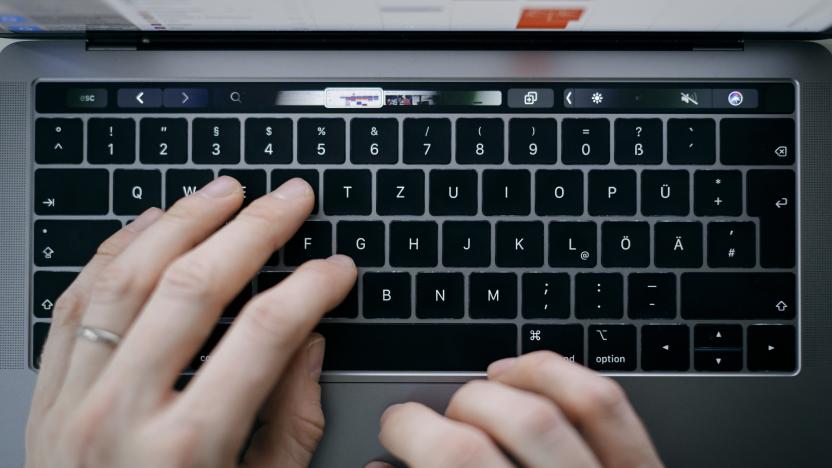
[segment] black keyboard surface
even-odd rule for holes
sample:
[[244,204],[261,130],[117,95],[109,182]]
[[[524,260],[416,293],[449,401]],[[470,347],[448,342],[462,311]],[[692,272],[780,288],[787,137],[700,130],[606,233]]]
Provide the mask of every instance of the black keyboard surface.
[[[359,265],[359,281],[344,303],[327,315],[318,328],[327,338],[326,371],[482,372],[492,360],[547,348],[598,371],[651,374],[795,373],[799,368],[797,158],[794,87],[787,83],[413,83],[45,83],[36,84],[31,307],[32,365],[35,369],[56,300],[104,239],[150,206],[167,207],[222,174],[242,182],[249,202],[296,176],[310,182],[317,196],[315,211],[294,238],[276,253],[224,313],[214,333],[187,370],[195,372],[250,297],[282,281],[294,267],[310,259],[343,252]],[[538,89],[554,89],[556,101],[543,107],[531,96]],[[743,90],[740,105],[730,90]]]

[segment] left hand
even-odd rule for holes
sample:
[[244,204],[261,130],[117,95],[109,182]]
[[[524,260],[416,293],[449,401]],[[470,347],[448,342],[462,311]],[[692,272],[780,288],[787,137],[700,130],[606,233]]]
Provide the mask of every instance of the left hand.
[[[568,361],[553,353],[543,351],[495,362],[488,368],[488,380],[474,380],[461,387],[452,398],[443,416],[416,402],[390,406],[381,418],[380,442],[395,456],[414,468],[515,467],[509,457],[524,467],[603,468],[658,468],[663,466],[645,429],[622,389],[615,381]],[[375,462],[374,467],[387,465]]]

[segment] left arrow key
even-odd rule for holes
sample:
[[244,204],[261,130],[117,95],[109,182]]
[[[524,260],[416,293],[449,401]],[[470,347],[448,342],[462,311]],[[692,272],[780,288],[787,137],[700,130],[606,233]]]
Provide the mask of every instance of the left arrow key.
[[161,89],[147,88],[127,88],[118,90],[118,107],[123,108],[159,108],[162,104],[162,93]]
[[35,173],[35,212],[39,215],[82,215],[105,214],[109,213],[109,175],[107,170],[101,169],[37,169]]

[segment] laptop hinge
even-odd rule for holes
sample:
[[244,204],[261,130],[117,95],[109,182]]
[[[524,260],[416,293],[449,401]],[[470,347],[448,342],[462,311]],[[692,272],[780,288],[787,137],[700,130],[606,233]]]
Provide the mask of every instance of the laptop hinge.
[[407,32],[380,31],[374,32],[315,31],[249,32],[176,32],[164,31],[152,32],[130,31],[109,32],[89,31],[87,35],[87,50],[655,50],[742,50],[745,37],[740,33],[661,33],[541,32],[512,31],[498,32],[429,32],[425,31]]

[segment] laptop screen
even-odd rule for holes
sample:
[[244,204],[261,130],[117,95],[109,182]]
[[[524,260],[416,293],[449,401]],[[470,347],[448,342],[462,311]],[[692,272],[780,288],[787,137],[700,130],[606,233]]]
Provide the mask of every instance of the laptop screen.
[[122,0],[0,0],[0,34],[75,33],[87,31],[430,31],[506,31],[705,32],[737,32],[821,33],[832,27],[832,2],[824,0],[463,0]]

